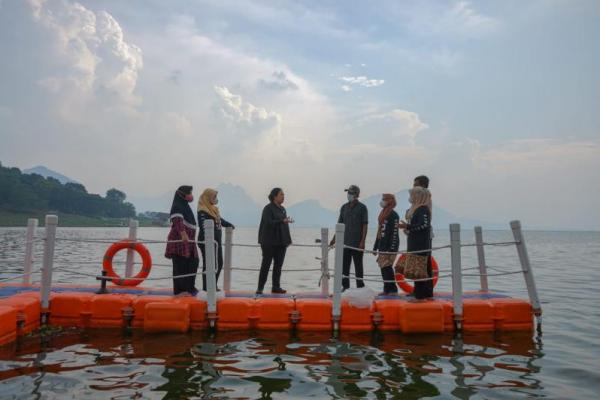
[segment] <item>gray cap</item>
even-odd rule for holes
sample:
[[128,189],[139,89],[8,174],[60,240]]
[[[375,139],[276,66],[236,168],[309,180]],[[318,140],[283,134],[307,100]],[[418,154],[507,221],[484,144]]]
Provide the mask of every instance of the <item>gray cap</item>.
[[359,195],[360,193],[360,188],[356,185],[350,185],[347,189],[343,190],[346,192],[351,193],[349,194]]

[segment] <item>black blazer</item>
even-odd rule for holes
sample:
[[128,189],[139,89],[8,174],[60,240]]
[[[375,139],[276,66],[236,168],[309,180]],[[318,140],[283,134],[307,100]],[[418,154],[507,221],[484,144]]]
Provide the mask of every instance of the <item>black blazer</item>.
[[288,246],[292,242],[288,224],[283,222],[287,216],[285,208],[276,205],[275,203],[271,202],[264,207],[260,223],[258,235],[258,243],[265,246]]
[[397,213],[393,210],[383,222],[381,228],[382,231],[380,239],[376,239],[373,249],[373,251],[391,252],[397,252],[399,247],[399,237],[397,224],[399,223],[399,217]]

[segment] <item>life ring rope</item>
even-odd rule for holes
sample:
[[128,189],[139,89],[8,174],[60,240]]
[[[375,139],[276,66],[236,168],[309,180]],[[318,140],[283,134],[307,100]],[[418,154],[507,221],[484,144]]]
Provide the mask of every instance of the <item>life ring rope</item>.
[[[130,241],[131,240],[122,240],[112,244],[107,250],[103,259],[103,269],[108,277],[114,278],[111,283],[122,286],[136,286],[149,276],[151,270],[152,262],[151,256],[149,251],[143,244]],[[112,261],[117,252],[118,252],[124,249],[130,249],[136,251],[140,256],[142,260],[142,267],[138,274],[130,279],[119,276],[114,270]]]

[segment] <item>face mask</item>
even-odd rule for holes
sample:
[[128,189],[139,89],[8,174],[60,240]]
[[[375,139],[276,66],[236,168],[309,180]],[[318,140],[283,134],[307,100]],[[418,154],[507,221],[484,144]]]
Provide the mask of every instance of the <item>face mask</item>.
[[192,194],[189,194],[185,196],[185,200],[188,202],[192,202],[194,199]]
[[348,193],[347,196],[348,201],[351,202],[356,198],[355,195]]
[[387,202],[383,200],[381,200],[380,203],[379,202],[381,208],[385,208],[387,206]]

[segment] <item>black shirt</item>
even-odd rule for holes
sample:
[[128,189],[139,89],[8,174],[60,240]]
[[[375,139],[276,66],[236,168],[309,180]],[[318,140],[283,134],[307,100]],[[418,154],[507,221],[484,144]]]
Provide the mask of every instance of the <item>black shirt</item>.
[[345,224],[344,244],[353,247],[358,247],[363,237],[363,226],[368,224],[368,211],[366,206],[358,200],[356,203],[352,202],[345,203],[341,208],[338,222]]
[[260,223],[258,237],[258,243],[267,246],[287,246],[292,243],[289,227],[289,225],[283,222],[287,215],[284,207],[276,205],[275,203],[271,202],[264,207]]

